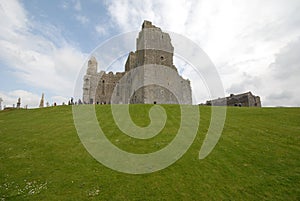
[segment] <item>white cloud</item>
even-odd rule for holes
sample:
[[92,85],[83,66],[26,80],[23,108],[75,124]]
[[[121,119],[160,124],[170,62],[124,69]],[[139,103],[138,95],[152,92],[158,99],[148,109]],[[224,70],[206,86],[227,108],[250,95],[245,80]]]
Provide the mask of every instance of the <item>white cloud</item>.
[[[44,91],[49,91],[53,94],[59,94],[68,97],[72,96],[74,83],[77,77],[78,72],[82,66],[86,55],[75,47],[64,40],[57,28],[47,24],[41,25],[28,20],[27,13],[19,2],[11,0],[12,1],[1,1],[0,14],[0,30],[1,34],[0,39],[0,60],[10,66],[20,81],[29,85],[36,87]],[[35,32],[42,32],[38,36]],[[7,97],[11,97],[9,93]],[[29,94],[22,94],[27,96]]]
[[[225,88],[228,93],[235,92],[243,92],[251,90],[256,94],[263,97],[264,105],[274,105],[269,96],[274,89],[265,84],[264,80],[269,71],[269,65],[275,61],[277,53],[285,46],[300,36],[300,13],[298,12],[300,5],[300,1],[294,0],[287,1],[283,0],[263,1],[255,0],[251,1],[241,0],[230,0],[188,1],[183,0],[165,1],[146,1],[116,0],[108,3],[108,9],[112,22],[117,25],[121,32],[140,29],[141,24],[144,19],[150,20],[165,31],[173,31],[184,35],[196,42],[209,56],[216,66],[219,72]],[[298,94],[292,91],[289,105],[296,102]],[[276,84],[282,91],[286,85],[282,80],[272,80],[283,84]],[[293,84],[292,80],[286,82]],[[194,77],[191,74],[185,76]],[[194,90],[198,92],[200,88]]]
[[289,43],[284,47],[275,55],[275,59],[273,63],[271,63],[268,69],[268,73],[265,77],[265,88],[269,88],[273,89],[265,92],[267,101],[271,105],[275,105],[300,106],[300,96],[298,95],[300,90],[300,82],[299,78],[300,72],[300,59],[299,55],[300,49],[300,36],[299,38]]
[[239,93],[245,91],[253,91],[260,86],[261,86],[262,82],[260,78],[260,77],[253,76],[246,73],[244,73],[240,76],[242,81],[243,82],[234,83],[236,82],[232,81],[233,83],[229,89],[227,89],[227,92],[230,93]]
[[82,24],[86,24],[90,21],[89,20],[86,16],[82,15],[76,15],[75,17],[77,21],[78,21]]
[[106,25],[100,24],[95,27],[96,32],[100,34],[101,35],[106,35],[107,33],[107,28],[104,26]]

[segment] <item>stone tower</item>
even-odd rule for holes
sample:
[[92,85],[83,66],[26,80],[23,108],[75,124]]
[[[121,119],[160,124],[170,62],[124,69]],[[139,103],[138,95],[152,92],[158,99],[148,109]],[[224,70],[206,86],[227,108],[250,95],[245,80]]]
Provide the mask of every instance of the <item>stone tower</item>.
[[98,64],[96,59],[93,55],[88,62],[88,66],[87,68],[86,75],[84,76],[83,95],[83,103],[86,104],[94,104],[95,102],[95,97],[96,91],[98,84],[100,78],[103,73],[103,72],[97,73]]
[[171,39],[168,33],[162,32],[160,28],[156,27],[149,21],[144,21],[142,28],[136,41],[136,51],[129,54],[125,67],[125,71],[129,71],[134,68],[138,66],[150,64],[155,64],[162,65],[170,67],[175,70],[177,70],[173,63],[173,56],[174,48],[171,43]]
[[[139,33],[138,37],[136,40],[136,51],[129,54],[125,67],[125,71],[127,72],[135,68],[142,66],[147,66],[144,70],[144,72],[139,72],[138,76],[132,75],[132,80],[141,79],[146,83],[146,79],[155,79],[155,75],[159,75],[165,73],[163,78],[166,85],[176,85],[176,90],[180,92],[180,97],[176,97],[186,104],[192,104],[190,81],[182,78],[178,73],[176,68],[173,63],[174,48],[171,42],[169,34],[164,32],[159,28],[153,25],[150,21],[145,21],[142,25],[142,29]],[[161,86],[155,85],[149,85],[141,88],[134,92],[133,97],[126,97],[127,94],[123,94],[126,98],[121,102],[129,103],[126,100],[130,99],[130,103],[162,104],[178,104],[178,101],[174,95],[167,89]],[[159,66],[169,67],[171,70],[166,72],[156,67]],[[162,80],[156,80],[158,84]],[[154,77],[149,77],[152,73]],[[170,72],[172,70],[177,72]]]

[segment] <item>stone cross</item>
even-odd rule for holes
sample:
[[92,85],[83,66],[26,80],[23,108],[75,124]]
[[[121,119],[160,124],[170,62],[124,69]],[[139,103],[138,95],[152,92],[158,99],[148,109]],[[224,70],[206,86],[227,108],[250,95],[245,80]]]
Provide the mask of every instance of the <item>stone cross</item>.
[[19,96],[17,104],[17,108],[20,108],[21,104],[21,98]]
[[41,98],[39,107],[42,108],[44,107],[44,93],[42,93],[42,98]]

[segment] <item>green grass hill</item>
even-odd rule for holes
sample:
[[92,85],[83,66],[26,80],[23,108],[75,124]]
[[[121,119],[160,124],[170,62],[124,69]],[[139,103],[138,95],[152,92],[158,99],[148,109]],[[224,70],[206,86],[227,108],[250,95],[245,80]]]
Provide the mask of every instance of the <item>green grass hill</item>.
[[[74,125],[71,106],[58,106],[39,109],[20,109],[0,111],[0,201],[9,200],[300,200],[300,108],[243,108],[229,107],[222,136],[213,151],[203,160],[198,160],[198,155],[210,122],[211,107],[200,106],[200,124],[196,138],[186,153],[174,164],[160,171],[148,174],[132,175],[118,172],[104,166],[93,158],[86,150],[79,139]],[[122,133],[114,123],[109,105],[96,105],[96,113],[100,125],[109,140],[118,147],[129,152],[138,153],[147,153],[159,150],[168,145],[172,140],[180,125],[180,111],[177,105],[162,105],[166,110],[168,118],[165,128],[156,136],[150,139],[144,140],[132,138]],[[150,121],[147,113],[152,105],[130,105],[131,117],[138,126],[147,126]]]

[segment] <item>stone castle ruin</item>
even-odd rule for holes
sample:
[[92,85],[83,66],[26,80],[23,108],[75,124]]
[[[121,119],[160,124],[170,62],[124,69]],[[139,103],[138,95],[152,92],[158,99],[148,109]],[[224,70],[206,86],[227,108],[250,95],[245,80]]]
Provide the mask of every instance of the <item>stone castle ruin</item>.
[[259,96],[257,96],[253,95],[250,91],[245,93],[239,94],[231,94],[230,96],[207,101],[206,104],[206,105],[223,106],[230,106],[249,107],[261,107],[261,101]]
[[96,58],[92,56],[88,62],[86,74],[84,77],[83,92],[83,104],[133,104],[137,103],[144,104],[192,104],[192,95],[190,81],[181,77],[178,73],[176,67],[173,63],[173,55],[174,51],[169,34],[164,32],[159,28],[153,25],[148,21],[144,21],[142,28],[136,40],[136,51],[129,53],[125,66],[125,71],[116,73],[103,71],[97,72],[98,68],[98,64]]

